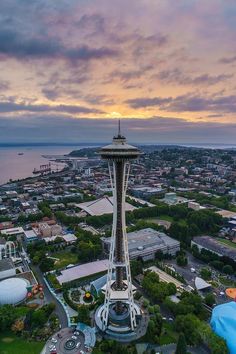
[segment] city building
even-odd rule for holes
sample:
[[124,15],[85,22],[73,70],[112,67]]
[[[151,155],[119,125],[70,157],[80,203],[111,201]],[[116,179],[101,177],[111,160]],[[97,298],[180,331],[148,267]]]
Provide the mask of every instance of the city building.
[[235,218],[236,218],[236,213],[228,210],[224,210],[223,209],[219,210],[216,212],[224,218],[230,219]]
[[19,237],[24,236],[24,229],[21,227],[13,227],[15,228],[10,228],[2,230],[1,231],[2,235],[6,236],[7,237],[14,236]]
[[61,239],[61,242],[63,242],[67,244],[68,245],[72,244],[76,242],[77,238],[74,234],[70,233],[67,233],[69,234],[55,236],[47,237],[46,236],[45,241],[46,243],[55,241],[57,239]]
[[61,271],[59,276],[57,276],[57,280],[58,280],[60,284],[62,284],[76,280],[81,280],[79,279],[90,277],[107,271],[108,267],[108,261],[107,259],[105,260],[101,260],[83,264],[79,265],[73,266],[67,269]]
[[[95,216],[93,215],[99,216],[105,214],[112,214],[113,212],[113,197],[103,196],[105,197],[100,198],[100,199],[82,203],[75,205],[82,210],[88,215]],[[132,211],[136,209],[137,208],[128,203],[125,203],[125,210],[128,211]]]
[[210,289],[211,289],[211,284],[208,283],[203,279],[199,277],[196,277],[194,282],[196,289],[196,290],[201,291],[206,291]]
[[28,291],[27,290],[28,282],[24,279],[16,277],[12,278],[10,278],[0,281],[0,305],[10,304],[11,305],[17,305],[21,303],[26,299]]
[[202,248],[210,251],[219,255],[220,256],[226,256],[236,261],[236,248],[233,248],[223,243],[212,237],[208,236],[200,236],[196,237],[193,237],[195,238],[191,241],[191,245],[195,245],[199,247],[198,248],[200,251]]
[[185,198],[178,196],[177,195],[175,192],[168,192],[170,193],[166,193],[164,199],[162,199],[163,202],[169,205],[174,205],[186,203],[189,201]]
[[42,238],[46,238],[48,237],[60,235],[62,232],[62,228],[61,226],[57,224],[49,225],[49,223],[45,222],[43,222],[38,224],[38,231]]
[[168,283],[172,283],[175,284],[176,288],[181,291],[183,290],[185,285],[175,278],[163,271],[157,267],[156,266],[152,266],[147,269],[150,270],[155,273],[158,274],[160,281]]
[[34,230],[26,230],[28,231],[24,231],[24,238],[26,242],[26,243],[30,243],[38,240],[39,239],[38,236]]
[[153,196],[159,195],[163,193],[164,193],[165,190],[160,187],[141,186],[130,188],[133,195],[139,198],[149,198]]
[[16,269],[12,260],[10,259],[12,258],[7,258],[0,260],[0,279],[3,279],[14,276],[16,273]]
[[192,209],[196,211],[198,211],[206,208],[202,206],[198,203],[193,201],[189,201],[188,204],[188,208]]
[[[160,251],[164,254],[168,254],[175,255],[180,249],[180,242],[166,235],[165,233],[157,231],[151,228],[147,228],[141,230],[135,231],[127,234],[129,255],[130,259],[142,258],[144,261],[154,259],[156,252]],[[110,253],[111,238],[107,238],[103,237],[102,239],[103,247],[105,253]]]

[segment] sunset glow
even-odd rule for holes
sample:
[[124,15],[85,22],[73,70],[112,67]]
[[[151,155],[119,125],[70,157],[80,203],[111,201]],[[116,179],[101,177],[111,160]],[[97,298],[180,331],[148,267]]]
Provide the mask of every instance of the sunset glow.
[[[168,0],[94,1],[63,0],[59,2],[52,0],[33,1],[1,0],[0,29],[0,128],[2,141],[14,140],[23,141],[22,131],[30,130],[28,139],[34,141],[51,140],[51,128],[56,129],[60,140],[67,130],[66,141],[76,141],[75,129],[93,133],[98,130],[104,132],[100,140],[105,140],[113,128],[117,118],[124,118],[124,125],[133,140],[140,140],[136,130],[144,128],[145,134],[144,141],[156,139],[170,141],[207,140],[210,131],[213,137],[226,143],[235,141],[236,125],[236,96],[235,91],[236,41],[236,11],[235,0],[214,0],[204,1],[185,0],[175,1]],[[149,128],[142,123],[143,119],[150,119],[152,123]],[[34,128],[44,133],[44,139],[34,132]],[[85,122],[89,117],[90,123],[85,130]],[[48,125],[48,131],[43,128],[46,121]],[[166,131],[166,136],[160,135],[162,130]],[[94,125],[91,131],[91,118]]]

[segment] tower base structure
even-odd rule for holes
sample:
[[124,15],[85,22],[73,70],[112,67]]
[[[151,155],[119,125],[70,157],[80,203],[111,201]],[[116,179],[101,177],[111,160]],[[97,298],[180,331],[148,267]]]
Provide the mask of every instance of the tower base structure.
[[106,313],[106,306],[103,304],[96,310],[95,315],[95,322],[98,332],[103,338],[116,340],[120,342],[127,343],[138,339],[145,335],[147,329],[148,321],[148,315],[143,312],[143,311],[137,303],[134,303],[134,309],[136,320],[136,327],[132,329],[131,327],[130,320],[129,304],[123,301],[123,310],[121,314],[117,314],[114,303],[109,306],[108,323],[105,329],[103,324]]

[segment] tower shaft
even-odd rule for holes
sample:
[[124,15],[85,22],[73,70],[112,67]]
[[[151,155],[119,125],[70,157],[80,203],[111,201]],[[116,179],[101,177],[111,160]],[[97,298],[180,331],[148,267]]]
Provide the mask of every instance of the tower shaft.
[[[123,203],[124,195],[123,197],[124,189],[123,191],[124,177],[124,161],[119,161],[114,163],[115,172],[116,178],[116,191],[115,189],[116,197],[116,214],[117,212],[116,221],[116,227],[115,250],[115,261],[118,263],[123,263],[124,259],[123,240],[123,226],[125,223],[123,219],[123,210],[124,206]],[[115,284],[116,290],[122,290],[123,286],[123,275],[124,269],[121,267],[116,267],[116,282]]]
[[140,155],[140,151],[136,147],[126,144],[126,138],[121,135],[119,127],[118,135],[113,138],[112,144],[105,146],[100,150],[100,154],[103,159],[108,161],[109,170],[113,195],[113,223],[110,247],[109,263],[106,284],[103,289],[105,296],[104,304],[97,311],[97,325],[102,331],[126,333],[134,331],[137,325],[136,316],[142,314],[139,308],[134,302],[133,294],[136,288],[132,285],[126,228],[125,213],[125,198],[127,187],[130,168],[130,161],[135,159]]

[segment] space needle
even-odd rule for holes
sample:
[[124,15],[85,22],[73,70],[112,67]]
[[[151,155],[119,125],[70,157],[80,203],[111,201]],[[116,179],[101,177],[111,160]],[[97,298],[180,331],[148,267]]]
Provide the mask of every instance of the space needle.
[[135,287],[132,285],[126,228],[125,213],[125,200],[130,169],[130,162],[138,158],[141,153],[139,149],[126,143],[126,139],[121,133],[119,120],[118,134],[113,139],[112,144],[106,146],[100,149],[99,153],[101,158],[108,161],[108,165],[112,191],[113,193],[113,223],[109,258],[109,262],[106,285],[101,289],[105,295],[105,300],[103,305],[98,308],[95,314],[95,322],[97,327],[106,337],[110,337],[122,341],[132,340],[137,338],[137,330],[142,316],[140,306],[134,302],[134,297]]

